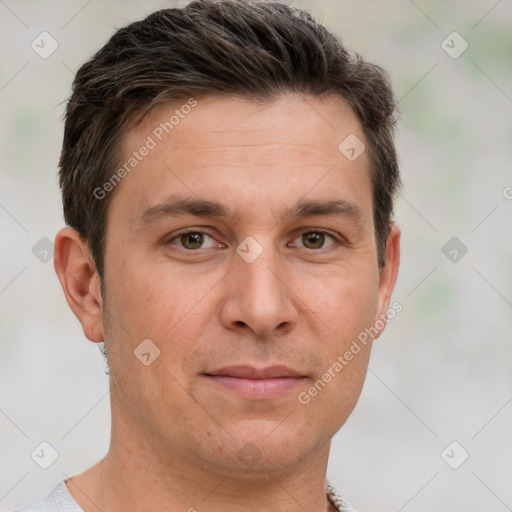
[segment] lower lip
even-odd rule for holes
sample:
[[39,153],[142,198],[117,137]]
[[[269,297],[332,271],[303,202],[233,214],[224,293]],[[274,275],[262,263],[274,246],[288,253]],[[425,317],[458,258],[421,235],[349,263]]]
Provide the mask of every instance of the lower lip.
[[238,393],[248,398],[259,399],[267,399],[279,397],[295,389],[298,385],[302,383],[304,379],[303,377],[288,377],[261,379],[253,379],[225,376],[219,376],[207,375],[208,379],[227,389]]

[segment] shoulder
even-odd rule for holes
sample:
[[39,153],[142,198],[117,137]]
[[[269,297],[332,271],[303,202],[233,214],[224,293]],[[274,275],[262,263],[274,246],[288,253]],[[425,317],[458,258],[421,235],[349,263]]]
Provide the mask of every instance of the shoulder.
[[14,512],[84,512],[75,501],[67,489],[64,481],[60,481],[46,496],[35,500],[13,511]]

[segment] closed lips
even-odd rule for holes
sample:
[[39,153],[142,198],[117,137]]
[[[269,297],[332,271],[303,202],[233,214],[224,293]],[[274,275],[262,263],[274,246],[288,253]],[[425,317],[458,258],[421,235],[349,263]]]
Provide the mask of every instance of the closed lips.
[[231,366],[207,372],[205,375],[210,376],[220,376],[244,379],[265,379],[288,378],[300,378],[305,376],[298,372],[285,366],[273,366],[262,369],[258,369],[254,367],[245,365],[239,366]]

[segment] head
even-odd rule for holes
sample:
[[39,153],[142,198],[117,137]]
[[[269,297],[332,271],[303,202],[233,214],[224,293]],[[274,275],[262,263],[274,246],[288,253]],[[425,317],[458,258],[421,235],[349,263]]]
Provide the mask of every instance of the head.
[[[287,467],[317,452],[342,425],[354,407],[363,384],[372,342],[383,330],[373,326],[386,315],[398,268],[399,229],[392,221],[393,201],[400,180],[393,138],[396,104],[385,72],[344,48],[341,40],[302,11],[278,2],[194,1],[184,8],[163,10],[117,31],[106,45],[77,72],[67,110],[60,174],[66,228],[57,235],[55,265],[67,298],[90,341],[104,341],[116,390],[113,394],[113,427],[116,414],[156,445],[180,450],[189,460],[247,472],[242,450],[257,450],[259,460],[249,468],[255,471]],[[222,369],[230,365],[260,370],[285,365],[294,377],[275,383],[275,393],[241,387]],[[354,341],[369,327],[374,334],[354,346]]]

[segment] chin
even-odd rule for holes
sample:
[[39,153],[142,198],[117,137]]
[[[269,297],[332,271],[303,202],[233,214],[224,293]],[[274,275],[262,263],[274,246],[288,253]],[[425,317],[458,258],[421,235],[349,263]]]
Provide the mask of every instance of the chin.
[[330,437],[320,436],[318,431],[312,428],[304,429],[294,421],[284,421],[280,424],[273,421],[255,420],[250,422],[244,422],[226,429],[231,436],[224,436],[214,445],[203,446],[207,451],[207,457],[212,464],[232,472],[254,476],[258,473],[279,472],[294,468],[299,464],[305,463],[311,454],[316,452],[325,444],[328,451]]

